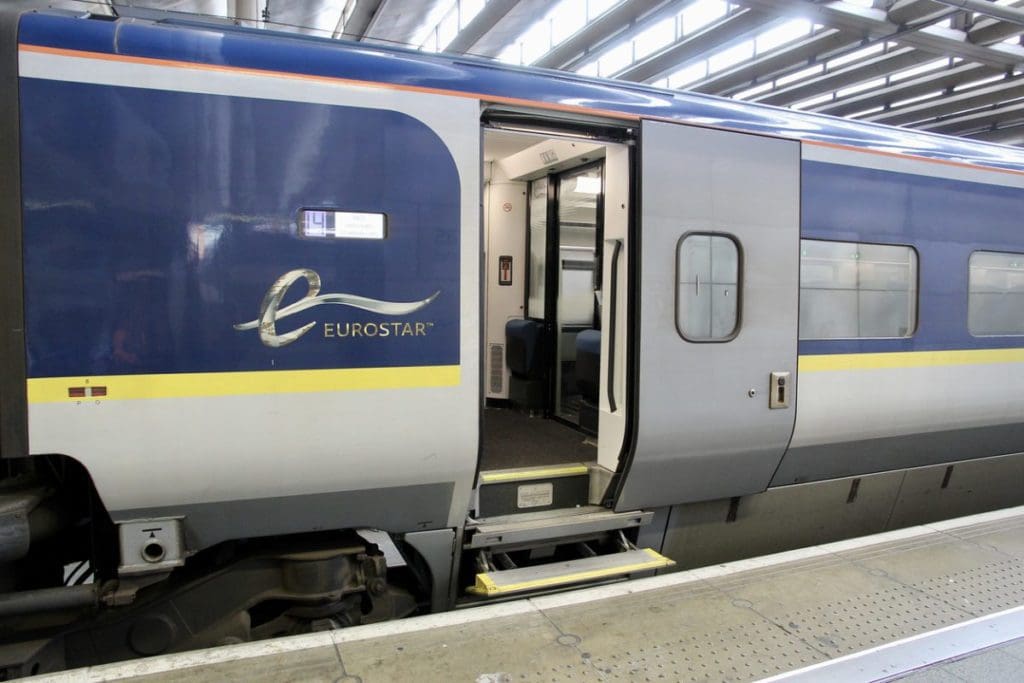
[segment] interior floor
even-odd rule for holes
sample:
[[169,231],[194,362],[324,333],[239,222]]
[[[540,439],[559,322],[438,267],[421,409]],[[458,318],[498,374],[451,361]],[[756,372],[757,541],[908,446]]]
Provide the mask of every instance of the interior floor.
[[555,420],[529,416],[525,413],[512,408],[487,406],[483,414],[483,451],[481,461],[481,470],[490,470],[540,466],[568,463],[596,461],[597,455],[596,441],[582,432]]

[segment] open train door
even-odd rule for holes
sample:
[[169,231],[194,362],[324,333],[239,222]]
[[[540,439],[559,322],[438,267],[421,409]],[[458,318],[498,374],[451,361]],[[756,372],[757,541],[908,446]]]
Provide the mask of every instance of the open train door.
[[642,122],[639,157],[639,225],[632,251],[637,260],[633,378],[634,384],[633,427],[616,498],[617,511],[744,495],[765,490],[790,440],[794,424],[797,355],[799,259],[799,142],[660,122]]

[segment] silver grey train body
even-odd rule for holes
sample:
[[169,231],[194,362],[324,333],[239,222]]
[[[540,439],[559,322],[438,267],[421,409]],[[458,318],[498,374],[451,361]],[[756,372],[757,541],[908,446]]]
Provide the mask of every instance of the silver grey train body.
[[7,676],[394,618],[743,557],[1020,503],[1024,478],[1024,152],[1013,149],[686,94],[414,52],[154,17],[109,18],[43,11],[3,14],[0,41],[0,226],[5,238],[0,288],[0,667]]

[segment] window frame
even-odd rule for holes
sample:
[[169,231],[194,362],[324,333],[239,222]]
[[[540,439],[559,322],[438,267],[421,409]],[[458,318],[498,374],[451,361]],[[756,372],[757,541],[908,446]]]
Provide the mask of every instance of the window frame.
[[1017,338],[1024,337],[1024,331],[1017,333],[1000,333],[978,334],[971,330],[971,296],[972,292],[971,285],[971,260],[977,254],[995,254],[1019,257],[1024,261],[1024,253],[994,249],[975,249],[970,252],[967,261],[968,269],[967,267],[966,308],[966,325],[968,334],[973,338],[983,339],[992,338]]
[[[895,341],[911,339],[916,336],[920,326],[921,274],[921,257],[917,248],[912,244],[845,240],[841,239],[826,239],[800,236],[799,241],[799,247],[800,253],[798,265],[798,304],[797,337],[798,342],[806,341],[817,342],[873,340],[891,340]],[[914,257],[914,307],[911,327],[906,335],[900,336],[853,336],[831,337],[803,337],[800,333],[800,324],[802,317],[799,313],[804,291],[803,282],[801,275],[803,266],[803,241],[824,243],[874,246],[885,247],[899,247],[907,249]],[[857,292],[863,291],[857,288]]]
[[[688,343],[699,344],[717,344],[730,342],[737,338],[742,328],[744,295],[743,297],[745,259],[742,244],[736,236],[727,232],[711,230],[688,230],[683,233],[677,241],[674,253],[675,271],[673,300],[674,304],[673,317],[676,330],[681,339]],[[680,324],[680,286],[679,277],[680,273],[679,262],[682,245],[687,238],[695,236],[722,237],[729,240],[736,247],[737,257],[736,291],[737,295],[735,323],[730,335],[724,337],[709,339],[693,339],[684,333]]]

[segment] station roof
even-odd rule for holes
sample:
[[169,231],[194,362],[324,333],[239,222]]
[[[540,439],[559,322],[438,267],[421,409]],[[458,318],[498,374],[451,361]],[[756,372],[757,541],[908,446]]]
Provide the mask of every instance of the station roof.
[[557,0],[311,0],[302,3],[279,0],[133,0],[130,6],[107,0],[53,0],[51,7],[135,16],[153,10],[201,14],[209,18],[323,36],[417,48],[429,52],[476,55],[508,63],[544,67],[827,114],[1007,144],[1024,145],[1024,0]]

